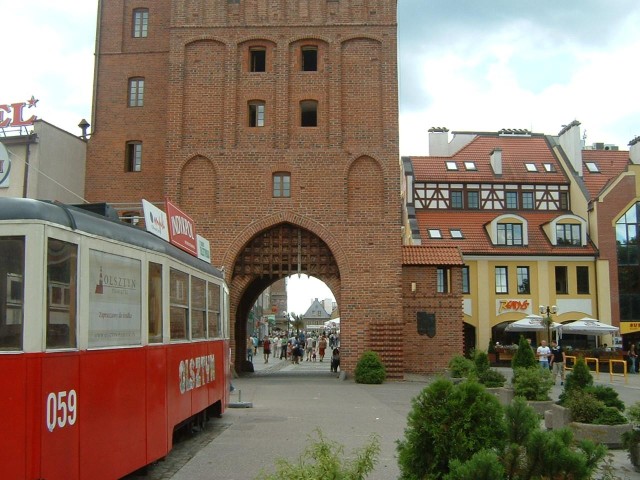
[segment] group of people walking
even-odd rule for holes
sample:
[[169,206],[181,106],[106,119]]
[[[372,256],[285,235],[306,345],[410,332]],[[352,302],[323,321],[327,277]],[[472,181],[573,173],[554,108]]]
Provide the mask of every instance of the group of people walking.
[[[276,335],[271,338],[266,334],[262,340],[262,344],[264,363],[268,363],[271,356],[275,359],[278,355],[280,360],[289,360],[294,364],[298,364],[303,361],[314,362],[318,361],[323,362],[327,353],[327,349],[331,349],[331,372],[337,372],[340,364],[340,353],[338,341],[338,337],[333,334],[330,335],[322,334],[318,336],[311,334],[307,336],[304,332],[288,337],[284,334],[280,335]],[[257,353],[259,342],[257,336],[249,336],[246,343],[247,355],[247,360],[252,362]]]

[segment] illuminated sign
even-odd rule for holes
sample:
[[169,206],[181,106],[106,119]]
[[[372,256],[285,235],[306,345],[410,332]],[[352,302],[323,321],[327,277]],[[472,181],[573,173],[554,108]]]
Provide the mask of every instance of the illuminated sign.
[[172,244],[196,257],[198,256],[198,252],[195,225],[194,221],[185,213],[176,206],[167,198],[165,202],[169,228],[169,240]]
[[26,102],[21,102],[9,104],[0,104],[0,128],[13,127],[19,127],[33,125],[37,117],[33,115],[27,119],[23,119],[23,111],[26,106],[28,109],[35,107],[39,100],[38,100],[33,96]]
[[501,299],[497,301],[497,314],[500,314],[510,312],[520,312],[531,313],[531,304],[530,300],[526,299],[522,300],[510,299]]

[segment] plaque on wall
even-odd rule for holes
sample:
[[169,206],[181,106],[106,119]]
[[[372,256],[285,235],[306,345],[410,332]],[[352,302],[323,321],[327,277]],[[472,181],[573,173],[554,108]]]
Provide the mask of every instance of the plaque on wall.
[[436,333],[436,322],[435,313],[417,312],[417,330],[420,335],[426,335],[430,338],[434,337]]

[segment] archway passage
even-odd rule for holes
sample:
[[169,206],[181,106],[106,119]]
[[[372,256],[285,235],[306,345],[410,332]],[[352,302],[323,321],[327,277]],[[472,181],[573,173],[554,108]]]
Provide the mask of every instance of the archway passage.
[[236,257],[231,281],[232,313],[235,320],[234,328],[235,340],[235,366],[237,371],[242,372],[248,371],[252,367],[244,362],[246,350],[247,328],[247,321],[250,309],[262,292],[269,286],[281,278],[297,274],[306,274],[320,279],[331,289],[337,302],[339,302],[340,290],[340,277],[339,270],[335,257],[326,243],[314,233],[295,225],[285,222],[273,226],[258,233],[248,241]]

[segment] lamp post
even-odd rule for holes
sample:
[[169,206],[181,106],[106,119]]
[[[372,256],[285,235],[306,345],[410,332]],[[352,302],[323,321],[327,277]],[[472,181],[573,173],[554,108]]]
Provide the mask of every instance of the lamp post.
[[543,323],[546,327],[547,333],[547,341],[551,344],[551,333],[550,331],[552,323],[553,323],[551,315],[557,313],[557,309],[556,305],[550,306],[539,305],[539,310],[540,314],[544,316],[543,319]]

